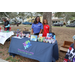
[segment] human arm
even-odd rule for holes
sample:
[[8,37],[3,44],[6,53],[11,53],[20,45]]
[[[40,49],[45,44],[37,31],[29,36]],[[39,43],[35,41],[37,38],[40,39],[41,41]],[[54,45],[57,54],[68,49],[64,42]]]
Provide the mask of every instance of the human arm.
[[4,27],[6,28],[10,27],[10,25],[9,23],[7,26]]
[[42,28],[39,33],[40,35],[42,32]]
[[31,31],[31,34],[33,34],[33,28]]
[[31,34],[35,33],[33,31],[33,23],[32,25],[31,29],[32,27]]
[[43,24],[41,24],[41,28],[39,34],[41,34],[43,30]]

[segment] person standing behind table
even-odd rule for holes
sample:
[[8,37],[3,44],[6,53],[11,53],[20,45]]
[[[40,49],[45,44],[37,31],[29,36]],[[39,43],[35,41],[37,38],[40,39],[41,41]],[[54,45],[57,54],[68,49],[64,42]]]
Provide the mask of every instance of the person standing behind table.
[[43,27],[43,25],[40,21],[40,17],[38,15],[35,19],[34,23],[32,25],[32,35],[34,32],[34,35],[38,35],[42,33]]
[[10,25],[9,21],[5,18],[3,18],[4,24],[5,25],[3,26],[5,31],[6,27],[8,31],[10,29]]
[[43,37],[46,37],[47,35],[48,32],[49,34],[49,30],[50,28],[46,19],[44,19],[43,22]]

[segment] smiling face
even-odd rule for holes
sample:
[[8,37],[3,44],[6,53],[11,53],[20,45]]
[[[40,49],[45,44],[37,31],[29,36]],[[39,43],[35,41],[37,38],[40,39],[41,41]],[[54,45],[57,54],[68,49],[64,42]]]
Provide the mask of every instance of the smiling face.
[[47,20],[45,18],[43,21],[43,24],[48,24]]
[[38,16],[36,20],[37,22],[37,24],[40,20],[40,19]]

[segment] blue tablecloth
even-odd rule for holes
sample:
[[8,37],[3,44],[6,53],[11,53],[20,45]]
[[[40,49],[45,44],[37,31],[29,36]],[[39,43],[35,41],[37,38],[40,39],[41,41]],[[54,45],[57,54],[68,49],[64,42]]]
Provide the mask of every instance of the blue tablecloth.
[[25,57],[37,60],[41,62],[50,62],[58,60],[59,55],[58,51],[58,47],[57,40],[54,44],[39,42],[31,41],[27,38],[20,39],[14,38],[12,38],[11,41],[9,49],[8,53],[9,51],[10,55],[13,55],[14,57],[15,54]]

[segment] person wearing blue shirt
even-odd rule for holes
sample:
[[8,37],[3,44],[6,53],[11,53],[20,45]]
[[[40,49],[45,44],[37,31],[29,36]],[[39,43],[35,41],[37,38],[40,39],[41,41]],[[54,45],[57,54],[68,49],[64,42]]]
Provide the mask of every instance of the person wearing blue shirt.
[[43,25],[40,21],[40,17],[38,15],[35,19],[34,23],[32,25],[32,35],[34,32],[34,35],[38,35],[42,33],[43,27]]

